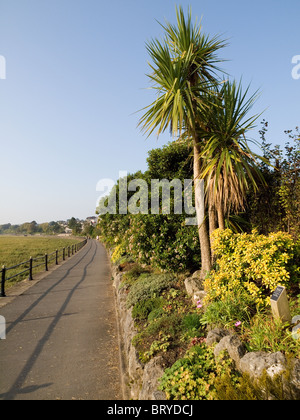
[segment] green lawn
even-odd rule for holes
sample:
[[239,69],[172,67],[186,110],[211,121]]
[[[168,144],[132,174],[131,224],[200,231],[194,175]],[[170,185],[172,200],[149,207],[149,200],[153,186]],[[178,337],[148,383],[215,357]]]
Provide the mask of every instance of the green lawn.
[[[44,256],[46,253],[51,254],[57,249],[61,251],[65,247],[71,246],[84,240],[84,238],[80,239],[76,238],[46,237],[33,236],[31,237],[5,236],[0,236],[0,271],[4,264],[7,268],[29,260],[30,257],[36,258],[37,257]],[[14,270],[8,270],[6,278],[10,277],[20,271],[25,270],[28,266],[22,266]],[[27,277],[28,273],[25,274],[7,282],[7,287]],[[34,272],[43,271],[44,267],[35,268]],[[56,262],[54,254],[50,259],[50,263]],[[62,259],[62,251],[59,254],[59,263]],[[36,264],[44,261],[43,260],[33,263]]]

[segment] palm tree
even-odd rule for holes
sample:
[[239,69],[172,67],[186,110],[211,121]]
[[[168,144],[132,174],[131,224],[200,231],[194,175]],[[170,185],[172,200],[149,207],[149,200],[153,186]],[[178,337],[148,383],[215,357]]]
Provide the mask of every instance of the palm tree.
[[236,213],[244,208],[246,194],[250,183],[254,186],[254,191],[258,189],[258,182],[264,183],[263,177],[256,163],[256,159],[265,160],[250,150],[246,136],[247,132],[252,129],[259,115],[247,116],[257,97],[257,92],[247,99],[249,87],[242,93],[241,83],[226,81],[219,87],[215,87],[215,95],[210,95],[210,99],[215,106],[201,110],[202,124],[198,131],[198,135],[203,141],[200,156],[202,164],[201,176],[206,182],[206,194],[209,205],[210,227],[210,235],[217,226],[221,229],[225,229],[225,218],[231,211]]
[[201,177],[200,147],[201,141],[198,133],[201,123],[199,111],[209,107],[207,99],[212,85],[217,84],[216,73],[218,69],[217,64],[221,61],[215,54],[227,44],[218,37],[208,37],[202,31],[201,25],[197,23],[193,26],[190,9],[186,18],[181,7],[176,8],[177,26],[169,23],[162,25],[165,31],[165,37],[162,43],[157,38],[147,43],[147,49],[152,61],[151,67],[152,73],[148,75],[157,93],[157,99],[144,109],[145,113],[140,120],[139,124],[149,135],[156,130],[158,136],[168,128],[175,138],[185,130],[193,141],[194,163],[195,200],[198,223],[203,277],[211,268],[210,244],[206,222],[204,218],[204,190],[202,190],[200,181]]

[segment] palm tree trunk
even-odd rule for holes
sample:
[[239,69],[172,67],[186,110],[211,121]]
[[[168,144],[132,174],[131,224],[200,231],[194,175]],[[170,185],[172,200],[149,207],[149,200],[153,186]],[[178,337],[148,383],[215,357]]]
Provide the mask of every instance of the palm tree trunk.
[[214,253],[212,245],[212,234],[217,228],[217,217],[216,210],[214,204],[210,202],[209,205],[209,235],[211,251],[211,255],[212,265],[214,262]]
[[222,203],[219,203],[217,210],[218,220],[218,224],[220,229],[224,230],[225,228],[225,219],[224,214],[223,207]]
[[210,242],[206,223],[205,216],[205,207],[204,184],[200,178],[201,170],[200,171],[201,165],[200,161],[199,144],[196,137],[194,139],[194,172],[195,194],[195,204],[197,217],[199,237],[200,242],[201,256],[201,276],[203,279],[211,269],[211,259]]

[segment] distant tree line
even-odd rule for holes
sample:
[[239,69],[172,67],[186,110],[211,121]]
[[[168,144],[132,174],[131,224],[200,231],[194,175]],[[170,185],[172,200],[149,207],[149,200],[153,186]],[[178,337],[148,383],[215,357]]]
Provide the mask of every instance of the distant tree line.
[[83,236],[96,237],[99,233],[96,227],[87,220],[83,221],[73,217],[66,222],[62,221],[54,221],[38,224],[36,221],[28,222],[18,225],[13,225],[9,223],[0,225],[0,235],[33,235],[37,234],[44,235],[56,235],[66,233],[66,228],[71,229],[74,236]]
[[99,229],[88,220],[84,221],[81,221],[72,217],[68,222],[68,228],[72,230],[72,234],[75,236],[81,235],[83,236],[87,236],[92,238],[96,238],[100,233]]
[[48,235],[64,233],[66,228],[57,222],[53,221],[45,223],[39,224],[35,221],[31,222],[27,222],[19,225],[13,225],[9,223],[7,224],[0,225],[0,234],[26,234],[30,235],[39,234],[46,234]]

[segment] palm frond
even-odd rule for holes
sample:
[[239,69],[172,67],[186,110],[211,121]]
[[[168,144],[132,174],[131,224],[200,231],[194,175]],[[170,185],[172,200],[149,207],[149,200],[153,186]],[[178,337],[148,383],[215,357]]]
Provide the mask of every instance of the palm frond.
[[263,177],[256,163],[256,158],[262,158],[250,151],[246,136],[249,130],[253,128],[259,115],[247,117],[248,113],[257,98],[257,92],[248,98],[249,86],[243,93],[241,83],[226,81],[220,86],[216,87],[216,94],[211,98],[215,103],[215,107],[204,108],[201,115],[202,123],[197,130],[198,136],[202,138],[204,144],[200,156],[202,163],[202,177],[207,180],[206,185],[207,199],[213,201],[217,207],[221,202],[225,211],[232,209],[236,212],[244,208],[245,195],[250,183],[254,186],[254,190],[258,188],[258,181],[263,183]]
[[202,25],[192,23],[191,9],[186,17],[181,6],[176,11],[177,23],[174,25],[167,22],[162,26],[165,31],[165,36],[163,40],[153,39],[146,44],[147,51],[151,59],[150,63],[151,73],[147,75],[152,84],[152,88],[156,91],[157,99],[140,111],[146,111],[140,119],[139,124],[142,130],[150,135],[157,129],[157,136],[169,128],[173,136],[180,136],[184,130],[195,131],[199,110],[211,106],[209,93],[216,82],[215,74],[217,70],[216,64],[221,61],[217,56],[217,51],[225,46],[225,42],[216,37],[210,38],[202,33]]

